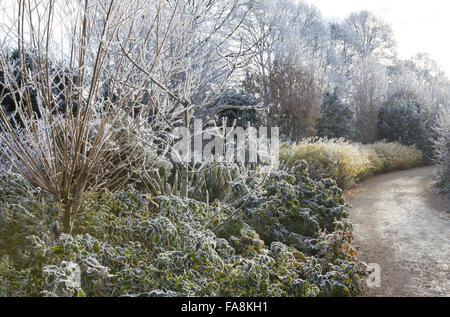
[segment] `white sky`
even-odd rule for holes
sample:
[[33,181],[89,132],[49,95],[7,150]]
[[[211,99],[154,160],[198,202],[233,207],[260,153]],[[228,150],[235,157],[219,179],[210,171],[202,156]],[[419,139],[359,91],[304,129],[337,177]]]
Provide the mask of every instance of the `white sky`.
[[352,12],[366,9],[372,12],[390,24],[391,24],[398,44],[399,58],[409,58],[419,52],[427,53],[440,64],[445,72],[450,76],[450,0],[304,0],[308,3],[317,7],[325,18],[334,17],[342,20]]
[[[325,18],[332,18],[343,19],[348,16],[351,12],[363,10],[365,9],[372,12],[387,22],[392,25],[398,45],[399,58],[409,58],[419,52],[427,53],[440,64],[450,78],[450,0],[303,0],[317,7]],[[11,4],[12,0],[0,0],[0,7],[7,7]],[[5,21],[5,17],[0,14],[0,23]]]

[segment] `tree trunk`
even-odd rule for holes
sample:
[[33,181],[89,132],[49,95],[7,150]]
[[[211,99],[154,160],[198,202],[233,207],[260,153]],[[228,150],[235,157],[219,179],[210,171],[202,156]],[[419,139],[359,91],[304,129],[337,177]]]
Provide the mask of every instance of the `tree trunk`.
[[180,194],[181,198],[187,198],[188,196],[188,170],[186,164],[183,164],[181,172],[181,183]]
[[69,234],[71,234],[72,228],[72,218],[73,202],[67,202],[69,203],[65,204],[63,218],[63,229],[64,233]]

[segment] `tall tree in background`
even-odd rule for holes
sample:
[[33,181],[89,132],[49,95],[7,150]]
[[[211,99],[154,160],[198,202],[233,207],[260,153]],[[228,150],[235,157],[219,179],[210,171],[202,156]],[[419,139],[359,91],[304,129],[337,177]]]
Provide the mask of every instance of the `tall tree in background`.
[[388,81],[385,67],[375,63],[370,60],[359,62],[356,66],[351,75],[351,89],[349,94],[352,105],[355,109],[356,115],[357,140],[363,143],[373,143],[377,138],[377,132],[378,114],[386,97]]
[[394,60],[396,56],[396,44],[391,26],[371,13],[365,10],[356,13],[352,13],[344,22],[344,27],[346,30],[343,36],[351,53],[357,59],[363,60],[370,59],[386,64],[391,64]]
[[319,116],[321,95],[321,91],[314,76],[307,71],[289,64],[280,64],[276,61],[273,68],[268,77],[268,89],[269,93],[265,102],[271,105],[267,114],[267,121],[270,126],[278,126],[280,129],[280,133],[285,135],[294,140],[315,135],[316,131],[316,123]]
[[297,2],[285,0],[281,1],[270,1],[258,0],[245,21],[244,44],[254,57],[246,69],[247,76],[252,78],[262,96],[268,94],[268,82],[269,74],[274,66],[275,61],[280,64],[290,64],[308,71],[318,78],[320,73],[320,66],[326,44],[326,31],[319,11],[315,8],[302,2]]

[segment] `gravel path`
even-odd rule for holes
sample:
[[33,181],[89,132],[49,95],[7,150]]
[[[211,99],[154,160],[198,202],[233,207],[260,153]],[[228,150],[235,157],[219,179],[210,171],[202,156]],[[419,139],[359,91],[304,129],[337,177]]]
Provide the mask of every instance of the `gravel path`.
[[351,207],[351,218],[354,225],[355,245],[357,246],[360,259],[367,263],[376,263],[380,265],[381,271],[381,284],[379,288],[373,288],[365,287],[364,296],[392,296],[396,297],[411,296],[450,296],[450,203],[443,196],[436,193],[433,187],[436,177],[436,171],[432,166],[378,176],[367,181],[357,188],[347,193],[347,200]]

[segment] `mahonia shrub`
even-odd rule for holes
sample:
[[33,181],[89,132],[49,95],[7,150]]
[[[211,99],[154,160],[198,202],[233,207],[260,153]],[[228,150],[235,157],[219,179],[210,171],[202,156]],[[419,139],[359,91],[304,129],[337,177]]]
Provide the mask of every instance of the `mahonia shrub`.
[[81,214],[75,223],[72,235],[64,234],[56,228],[50,231],[51,219],[48,213],[57,212],[57,207],[46,205],[45,199],[38,200],[39,195],[32,192],[22,196],[20,205],[1,201],[0,262],[0,296],[349,296],[357,294],[360,271],[352,245],[352,230],[342,192],[333,180],[327,179],[318,182],[309,178],[307,164],[303,160],[294,165],[290,173],[283,171],[272,174],[262,189],[263,196],[251,198],[233,218],[230,211],[218,204],[209,206],[202,202],[170,195],[159,196],[143,195],[131,186],[119,192],[90,193],[84,197]]

